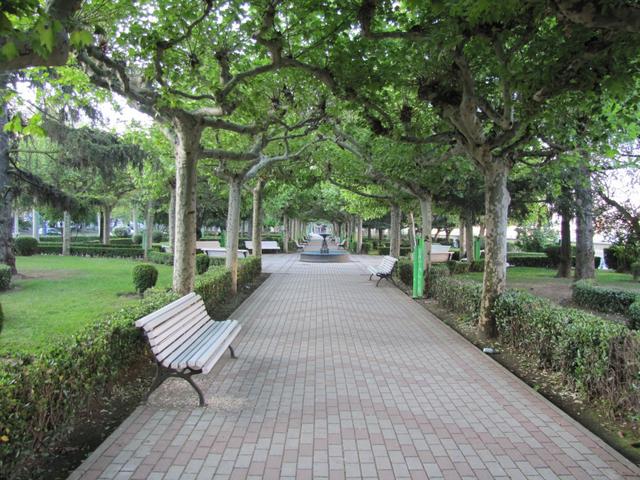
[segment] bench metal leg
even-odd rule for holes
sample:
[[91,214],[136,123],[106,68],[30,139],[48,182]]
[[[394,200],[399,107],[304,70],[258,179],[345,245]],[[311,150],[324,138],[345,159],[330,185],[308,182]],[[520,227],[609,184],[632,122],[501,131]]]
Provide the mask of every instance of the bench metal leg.
[[144,400],[145,404],[148,400],[152,392],[156,389],[167,379],[173,377],[185,379],[194,389],[197,393],[199,398],[199,405],[202,407],[207,405],[202,391],[192,378],[194,374],[201,373],[201,370],[192,370],[188,368],[181,371],[174,371],[166,368],[159,364],[156,364],[156,373],[153,381],[148,391],[145,396]]
[[370,274],[369,281],[371,281],[373,274]]
[[235,352],[231,345],[228,346],[230,347],[228,347],[230,351],[231,358],[235,359],[238,357],[235,354]]

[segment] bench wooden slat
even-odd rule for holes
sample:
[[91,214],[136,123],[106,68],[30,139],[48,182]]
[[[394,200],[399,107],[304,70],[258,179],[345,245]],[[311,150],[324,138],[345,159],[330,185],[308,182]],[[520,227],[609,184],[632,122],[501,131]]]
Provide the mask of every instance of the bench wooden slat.
[[189,331],[182,333],[176,342],[167,346],[163,350],[156,353],[156,357],[165,366],[169,367],[172,362],[190,348],[195,343],[201,341],[201,337],[210,329],[214,327],[214,322],[207,321],[194,325]]
[[196,293],[192,292],[169,304],[139,319],[135,322],[135,326],[139,328],[145,328],[146,331],[149,327],[148,324],[152,321],[168,312],[170,312],[179,308],[190,302],[192,303],[197,301],[199,297]]
[[148,338],[152,340],[158,335],[161,335],[166,330],[171,327],[176,323],[178,323],[191,314],[205,307],[202,300],[198,298],[186,305],[182,305],[170,311],[158,316],[150,321],[144,328]]
[[224,353],[228,347],[229,347],[240,331],[240,325],[237,321],[232,331],[228,335],[225,340],[202,368],[203,373],[208,373],[212,369],[219,359]]
[[[215,339],[215,334],[224,327],[223,322],[210,322],[194,335],[190,344],[186,345],[181,349],[175,352],[165,360],[165,363],[175,369],[186,368],[187,365],[192,356],[197,352],[209,341],[213,338]],[[186,365],[183,367],[180,365]]]
[[171,344],[179,342],[181,338],[187,333],[192,333],[198,330],[199,325],[203,324],[209,320],[208,314],[204,308],[202,311],[196,312],[184,322],[178,324],[168,331],[162,336],[155,337],[154,340],[149,342],[154,352],[161,353]]
[[199,348],[190,355],[188,359],[179,362],[179,368],[185,368],[188,366],[202,369],[211,356],[218,348],[222,344],[237,322],[233,320],[229,320],[227,321],[217,322],[222,324],[220,328],[212,331],[208,336],[209,337],[206,342],[202,343]]

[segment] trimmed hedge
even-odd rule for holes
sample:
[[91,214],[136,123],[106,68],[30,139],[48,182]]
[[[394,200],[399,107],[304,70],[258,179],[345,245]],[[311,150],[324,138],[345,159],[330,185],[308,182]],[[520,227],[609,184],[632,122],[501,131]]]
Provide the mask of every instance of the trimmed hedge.
[[604,400],[612,411],[638,411],[640,407],[640,388],[637,383],[640,373],[640,335],[621,325],[582,311],[557,306],[550,301],[520,291],[507,291],[497,299],[494,309],[500,339],[517,349],[536,358],[541,366],[561,373],[567,383],[573,386],[589,400]]
[[164,252],[158,252],[152,250],[148,252],[147,259],[150,262],[158,264],[169,265],[173,265],[174,259],[173,254]]
[[250,257],[239,259],[238,272],[238,290],[252,283],[261,273],[261,259],[256,257],[250,256]]
[[638,295],[634,292],[610,288],[599,287],[588,281],[583,280],[576,282],[573,288],[572,300],[578,305],[596,311],[615,313],[619,313],[624,315],[628,314],[629,308],[636,300]]
[[636,330],[640,330],[640,298],[637,298],[635,302],[629,306],[629,310],[627,315],[629,319],[629,328]]
[[74,419],[94,400],[108,394],[112,389],[120,374],[136,361],[144,357],[145,343],[139,330],[134,327],[135,320],[156,310],[179,297],[175,294],[151,290],[141,301],[104,317],[64,342],[37,356],[16,358],[2,363],[0,370],[0,471],[0,479],[18,473],[23,463],[32,459],[34,454],[45,451],[67,436]]
[[14,248],[16,255],[21,256],[30,256],[38,253],[38,240],[32,237],[25,236],[23,237],[17,237],[14,241]]
[[473,323],[477,323],[479,314],[482,290],[481,283],[470,281],[456,279],[445,275],[440,275],[433,279],[429,291],[430,297],[434,298],[444,307],[456,313],[462,314]]
[[0,291],[4,291],[9,289],[11,282],[12,274],[11,269],[8,265],[0,264]]
[[410,287],[414,286],[413,285],[413,260],[406,258],[399,258],[397,265],[396,272],[401,282]]
[[[143,248],[122,246],[97,246],[71,245],[70,254],[76,256],[102,257],[119,258],[142,258],[144,254]],[[61,254],[61,245],[41,244],[39,248],[40,253],[45,254]]]
[[554,263],[545,253],[529,252],[528,253],[522,252],[517,253],[507,253],[507,260],[511,266],[522,267],[552,268],[554,268]]
[[147,264],[139,264],[134,267],[133,272],[133,280],[136,291],[142,295],[147,290],[155,286],[158,278],[158,270],[153,265]]
[[204,254],[197,254],[196,257],[196,273],[199,275],[205,273],[208,269],[210,264],[208,255]]
[[[405,256],[409,256],[411,253],[411,247],[409,246],[401,246],[400,249],[400,255],[401,257]],[[378,251],[380,255],[390,255],[390,248],[387,244],[387,246],[381,246]]]
[[0,333],[2,332],[4,317],[2,307],[0,303]]

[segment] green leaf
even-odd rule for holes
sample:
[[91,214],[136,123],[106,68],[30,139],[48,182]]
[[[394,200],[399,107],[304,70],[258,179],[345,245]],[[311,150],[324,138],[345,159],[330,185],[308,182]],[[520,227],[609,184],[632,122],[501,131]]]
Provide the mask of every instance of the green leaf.
[[36,26],[35,30],[37,34],[40,45],[48,52],[50,53],[53,49],[55,41],[54,35],[54,31],[50,22],[45,20],[40,20]]
[[5,132],[21,133],[23,129],[22,124],[22,119],[20,114],[16,114],[5,124],[4,129]]
[[70,37],[70,41],[72,45],[78,48],[83,48],[81,47],[87,46],[91,44],[93,40],[91,33],[87,31],[82,30],[80,31],[75,31],[71,33]]
[[12,60],[12,59],[17,57],[18,56],[18,52],[17,48],[13,42],[12,41],[8,41],[7,43],[0,48],[0,52],[1,52],[3,57],[7,60]]

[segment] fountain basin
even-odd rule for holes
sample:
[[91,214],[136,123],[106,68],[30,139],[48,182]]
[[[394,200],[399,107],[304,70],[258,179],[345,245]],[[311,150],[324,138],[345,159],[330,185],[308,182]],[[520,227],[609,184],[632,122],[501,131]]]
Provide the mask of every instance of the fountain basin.
[[304,252],[300,253],[300,261],[310,263],[345,263],[350,261],[349,253],[346,251],[337,251],[333,250],[328,253],[323,253],[316,251]]

